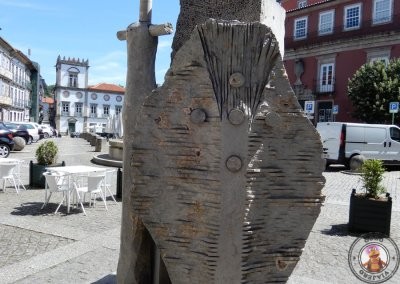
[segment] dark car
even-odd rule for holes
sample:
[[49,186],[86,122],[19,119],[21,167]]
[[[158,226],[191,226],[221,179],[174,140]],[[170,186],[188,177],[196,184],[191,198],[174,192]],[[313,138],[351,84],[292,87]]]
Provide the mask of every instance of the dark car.
[[10,152],[13,148],[14,146],[13,135],[12,133],[4,124],[0,123],[0,158],[5,158],[9,156]]
[[32,138],[29,133],[27,129],[24,125],[20,125],[13,123],[7,122],[2,123],[12,132],[14,138],[15,137],[20,137],[24,139],[27,145],[31,144],[32,142]]

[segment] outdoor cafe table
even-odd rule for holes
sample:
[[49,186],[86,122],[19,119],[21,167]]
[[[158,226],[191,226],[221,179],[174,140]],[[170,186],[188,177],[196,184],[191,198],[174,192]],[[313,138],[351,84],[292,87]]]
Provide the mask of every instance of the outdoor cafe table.
[[[75,177],[79,175],[90,174],[88,173],[99,172],[106,172],[106,168],[82,165],[77,165],[73,166],[53,167],[46,168],[47,171],[52,172],[63,173],[67,174],[69,178],[68,180],[69,192],[73,191],[73,186],[71,182],[71,177]],[[71,193],[67,194],[67,213],[71,212],[70,211],[70,194]],[[46,189],[46,197],[47,195],[47,187]]]

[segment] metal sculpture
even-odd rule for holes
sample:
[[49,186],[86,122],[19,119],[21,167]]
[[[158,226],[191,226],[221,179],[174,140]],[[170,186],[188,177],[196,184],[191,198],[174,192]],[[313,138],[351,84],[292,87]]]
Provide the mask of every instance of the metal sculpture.
[[[128,55],[127,96],[124,107],[125,122],[124,137],[124,203],[120,258],[117,276],[120,283],[274,283],[286,281],[299,258],[309,233],[319,213],[322,200],[321,191],[324,181],[322,174],[321,144],[317,133],[300,108],[287,79],[275,36],[268,27],[258,22],[223,21],[210,19],[196,27],[191,36],[179,49],[161,87],[157,88],[146,78],[151,72],[143,72],[144,64],[148,67],[154,58]],[[159,251],[162,263],[159,267],[159,256],[153,251]],[[130,45],[128,34],[128,52],[132,52]]]

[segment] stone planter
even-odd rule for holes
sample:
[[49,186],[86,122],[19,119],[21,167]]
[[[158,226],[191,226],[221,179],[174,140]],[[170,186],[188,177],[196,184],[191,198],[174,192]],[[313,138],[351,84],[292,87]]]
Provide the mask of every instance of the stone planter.
[[390,235],[391,214],[392,206],[392,199],[388,193],[386,194],[386,198],[377,200],[371,198],[367,198],[363,195],[357,194],[354,188],[350,200],[349,225],[349,232],[379,232],[384,234],[389,237]]
[[33,163],[33,161],[30,161],[29,176],[29,184],[31,188],[45,188],[45,178],[43,175],[44,172],[46,172],[46,168],[51,167],[58,167],[65,166],[65,162],[53,164],[51,165],[40,165],[36,163]]

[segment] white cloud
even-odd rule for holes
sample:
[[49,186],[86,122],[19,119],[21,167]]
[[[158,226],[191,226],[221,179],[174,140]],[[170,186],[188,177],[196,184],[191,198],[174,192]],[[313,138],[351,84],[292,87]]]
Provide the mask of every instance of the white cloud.
[[[103,56],[97,57],[89,60],[90,69],[89,70],[89,85],[97,84],[103,82],[126,86],[127,62],[127,57],[126,52],[118,51],[113,51],[108,53]],[[167,41],[162,41],[158,44],[160,45],[162,50],[158,50],[157,54],[156,71],[156,81],[159,85],[163,83],[165,74],[169,69],[170,57],[170,50],[168,50],[164,47],[170,47],[171,40]]]
[[163,84],[165,75],[169,68],[162,68],[164,69],[160,69],[156,70],[156,80],[157,84]]
[[162,36],[158,43],[158,47],[157,49],[159,50],[168,49],[166,48],[171,49],[172,43],[172,38],[169,38],[163,39]]
[[107,83],[112,84],[125,86],[126,84],[126,74],[121,73],[119,74],[114,75],[112,74],[109,75],[105,74],[89,74],[89,80],[88,84],[91,85],[95,85],[101,83]]
[[126,60],[126,52],[123,52],[119,50],[115,51],[112,51],[100,57],[98,57],[89,61],[93,62],[93,65],[99,65],[110,62],[114,61],[118,61],[118,62],[122,60]]
[[92,85],[97,84],[102,82],[120,85],[126,85],[126,74],[127,70],[126,65],[126,53],[119,51],[113,51],[108,53],[101,57],[93,58],[93,60],[89,60],[89,65],[91,66],[89,70],[89,84]]

